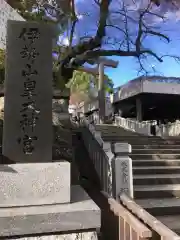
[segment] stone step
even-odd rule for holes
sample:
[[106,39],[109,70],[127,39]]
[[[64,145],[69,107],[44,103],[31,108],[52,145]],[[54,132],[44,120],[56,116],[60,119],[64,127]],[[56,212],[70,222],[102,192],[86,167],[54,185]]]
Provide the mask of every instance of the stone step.
[[159,149],[157,150],[162,149],[169,149],[167,150],[172,149],[180,149],[180,145],[170,144],[172,145],[166,144],[163,145],[159,144],[160,145],[154,144],[147,144],[141,143],[143,144],[132,144],[132,149],[134,150],[141,149],[145,149],[149,150],[154,149]]
[[96,126],[96,128],[95,126],[96,131],[100,131],[104,133],[112,133],[117,135],[120,134],[118,135],[124,134],[124,135],[128,134],[130,136],[139,136],[139,134],[134,132],[134,133],[130,131],[123,130],[118,128],[113,128],[109,129],[101,128],[100,126],[100,128]]
[[132,163],[134,167],[139,166],[180,166],[180,159],[156,159],[158,160],[152,159],[154,160],[133,160]]
[[128,155],[130,156],[128,157],[130,157],[134,160],[142,160],[140,159],[145,160],[143,159],[147,160],[151,160],[166,159],[180,159],[180,154],[136,154],[132,153]]
[[180,184],[180,174],[148,174],[146,175],[134,175],[133,178],[133,184],[136,185],[152,185],[169,184]]
[[[132,136],[123,134],[119,134],[117,131],[113,133],[112,132],[108,132],[100,131],[102,135],[102,137],[106,138],[110,138],[125,139],[129,139],[133,140],[138,139],[155,140],[166,140],[158,137],[138,136],[140,135]],[[178,140],[177,138],[176,140]]]
[[120,136],[110,135],[109,133],[109,135],[101,133],[101,135],[105,142],[106,141],[110,141],[108,140],[117,141],[121,141],[126,142],[128,141],[133,143],[133,142],[137,144],[138,143],[144,142],[147,143],[147,142],[150,143],[159,143],[163,144],[162,143],[170,144],[179,143],[180,145],[180,138],[172,138],[166,139],[155,137],[157,138],[148,138],[146,135],[145,137],[141,136],[132,137],[122,136],[124,135]]
[[169,145],[170,148],[170,146],[174,148],[174,146],[177,146],[178,149],[180,145],[180,142],[170,142],[170,143],[163,141],[155,141],[139,140],[137,139],[133,141],[128,139],[124,139],[108,138],[110,139],[106,138],[102,138],[104,142],[109,142],[113,143],[120,142],[125,143],[123,142],[127,143],[131,144],[131,145],[136,147],[137,149],[136,145],[140,145],[140,148],[145,148],[141,146],[145,146],[143,145],[147,146],[147,144],[150,148],[151,145],[155,148],[153,145],[159,146],[158,147],[158,149],[160,144],[160,147],[165,148],[167,148],[165,147]]
[[[180,144],[166,144],[168,143],[160,144],[153,144],[155,143],[151,144],[151,143],[144,144],[144,142],[140,143],[137,143],[137,141],[132,144],[129,142],[127,143],[131,144],[133,150],[141,149],[144,150],[152,150],[157,149],[155,150],[159,149],[157,150],[162,149],[169,149],[167,150],[171,149],[175,150],[179,149],[180,151]],[[118,141],[111,141],[112,143],[116,143]],[[125,140],[124,142],[126,142]]]
[[110,133],[112,134],[108,133],[107,133],[100,131],[98,132],[101,132],[101,136],[106,139],[107,138],[111,137],[109,138],[114,139],[112,138],[118,139],[124,139],[122,138],[128,139],[132,139],[132,140],[136,138],[139,138],[139,136],[135,136],[135,138],[133,135],[133,137],[129,135],[122,133],[124,134]]
[[177,234],[180,235],[180,215],[177,214],[177,215],[172,216],[166,215],[158,217],[156,218],[169,228]]
[[119,132],[128,133],[132,135],[140,135],[136,132],[128,131],[128,130],[114,126],[109,127],[111,126],[106,127],[98,126],[96,124],[95,129],[103,131],[112,132],[116,132],[114,131],[121,133]]
[[133,132],[126,129],[111,125],[112,126],[103,126],[95,125],[95,129],[103,132],[107,132],[111,133],[110,132],[114,133],[118,133],[122,134],[120,133],[128,134],[132,136],[140,135],[136,132]]
[[[141,139],[156,140],[162,140],[171,141],[169,140],[173,141],[177,141],[180,140],[180,136],[169,136],[165,137],[155,136],[151,136],[136,134],[132,134],[127,136],[119,135],[120,132],[118,130],[110,131],[104,131],[99,129],[95,129],[98,131],[102,131],[101,132],[103,136],[103,133],[106,133],[106,137],[108,133],[109,135],[107,136],[111,137],[109,136],[115,136],[122,139],[122,138],[126,137],[124,138],[134,139],[138,138]],[[112,135],[111,134],[112,132]]]
[[101,135],[105,142],[106,141],[116,141],[129,142],[137,144],[143,144],[141,143],[146,144],[148,143],[153,144],[151,143],[158,144],[180,144],[180,140],[172,140],[168,139],[170,140],[160,139],[151,139],[138,137],[134,138],[125,137],[125,136],[122,137],[108,136]]
[[132,148],[132,153],[135,154],[180,154],[180,149],[166,149],[164,146],[164,149],[146,149],[140,148],[142,149],[136,149]]
[[134,198],[137,199],[157,198],[161,199],[166,198],[180,197],[180,184],[163,184],[161,185],[154,185],[156,186],[150,185],[135,185],[134,188]]
[[130,131],[128,131],[125,129],[113,126],[109,127],[111,126],[106,127],[98,126],[96,124],[95,128],[98,130],[112,132],[118,131],[116,132],[130,133],[132,136],[133,134],[137,135],[138,133]]
[[180,214],[180,199],[178,198],[164,198],[162,199],[140,199],[136,200],[137,205],[138,204],[145,209],[151,214],[154,216],[170,215],[179,214]]
[[133,167],[133,174],[139,174],[137,175],[143,174],[141,175],[152,174],[175,174],[180,173],[180,166],[148,166],[148,168],[145,166],[141,167],[143,166],[139,166],[137,167]]

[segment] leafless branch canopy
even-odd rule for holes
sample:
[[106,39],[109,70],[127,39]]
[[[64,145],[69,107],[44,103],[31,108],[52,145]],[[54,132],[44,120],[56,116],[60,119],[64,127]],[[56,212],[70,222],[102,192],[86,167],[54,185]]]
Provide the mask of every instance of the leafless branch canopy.
[[147,0],[145,5],[144,3],[142,7],[137,2],[139,1],[127,0],[117,0],[117,9],[113,10],[112,5],[111,7],[112,0],[94,0],[94,4],[99,8],[99,18],[95,35],[87,34],[81,37],[78,44],[73,45],[73,39],[75,32],[75,26],[78,21],[74,1],[72,0],[71,4],[72,8],[72,15],[74,15],[70,37],[70,49],[65,57],[59,60],[61,76],[66,76],[68,82],[68,76],[70,76],[70,71],[66,68],[71,62],[71,70],[76,69],[90,58],[95,58],[101,56],[127,56],[136,57],[140,63],[140,67],[143,68],[141,60],[151,56],[161,63],[163,60],[163,56],[160,56],[144,43],[147,38],[153,37],[161,39],[169,43],[170,41],[167,35],[163,33],[156,23],[166,21],[165,17],[158,12],[159,3],[156,1]]

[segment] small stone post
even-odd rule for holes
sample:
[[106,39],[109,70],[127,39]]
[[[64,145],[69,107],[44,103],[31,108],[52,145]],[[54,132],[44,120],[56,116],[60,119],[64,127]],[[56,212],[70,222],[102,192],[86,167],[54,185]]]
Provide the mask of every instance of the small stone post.
[[115,158],[113,164],[113,190],[114,194],[113,194],[115,199],[119,199],[119,197],[122,193],[126,193],[129,197],[133,198],[133,182],[132,163],[132,159],[128,157],[128,153],[131,153],[131,145],[127,143],[115,143],[114,146],[114,150]]

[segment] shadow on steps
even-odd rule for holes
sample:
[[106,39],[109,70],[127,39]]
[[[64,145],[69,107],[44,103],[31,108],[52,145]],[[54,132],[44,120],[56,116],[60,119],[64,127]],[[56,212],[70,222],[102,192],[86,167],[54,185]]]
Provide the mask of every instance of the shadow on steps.
[[102,240],[106,240],[112,239],[114,240],[119,239],[119,221],[118,217],[114,215],[112,211],[110,210],[110,206],[108,202],[108,200],[101,192],[101,187],[99,178],[97,174],[87,151],[84,145],[83,140],[81,137],[81,133],[78,133],[73,135],[73,154],[74,158],[73,160],[75,163],[78,169],[80,174],[79,178],[81,186],[82,186],[93,200],[99,207],[101,210],[101,236],[98,238]]

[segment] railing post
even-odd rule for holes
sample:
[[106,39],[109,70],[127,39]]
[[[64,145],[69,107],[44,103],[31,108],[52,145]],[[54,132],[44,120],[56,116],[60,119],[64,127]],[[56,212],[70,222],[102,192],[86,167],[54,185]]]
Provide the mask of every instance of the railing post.
[[107,172],[104,171],[105,173],[106,190],[110,196],[113,196],[113,188],[112,184],[113,186],[112,177],[112,162],[114,158],[114,154],[112,153],[111,144],[110,142],[103,142],[103,149],[106,155],[107,155],[108,161],[108,169],[107,166],[106,168],[107,164],[105,161],[103,164],[103,169],[107,169]]
[[94,134],[93,134],[97,141],[100,145],[101,146],[103,146],[104,143],[101,137],[101,132],[97,131],[95,131]]
[[132,163],[132,159],[127,156],[129,152],[130,154],[132,150],[131,147],[131,145],[127,143],[115,143],[113,147],[114,152],[115,156],[112,166],[113,172],[113,197],[118,200],[120,194],[125,193],[130,197],[133,198],[133,182]]

